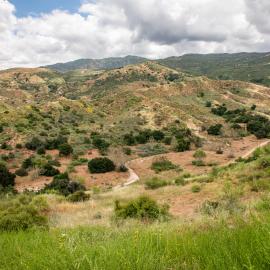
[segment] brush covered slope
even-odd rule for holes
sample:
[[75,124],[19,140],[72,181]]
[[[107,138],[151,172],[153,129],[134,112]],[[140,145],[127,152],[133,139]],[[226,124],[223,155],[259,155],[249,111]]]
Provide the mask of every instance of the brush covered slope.
[[[67,170],[75,174],[75,178],[86,178],[89,185],[100,185],[100,180],[93,181],[87,170],[87,160],[101,155],[110,155],[120,168],[127,160],[173,152],[180,152],[204,146],[206,150],[216,151],[232,144],[232,140],[254,134],[260,139],[269,137],[269,88],[239,81],[217,81],[202,77],[196,77],[150,62],[105,71],[78,70],[62,74],[48,69],[14,69],[0,72],[0,98],[1,128],[0,139],[2,159],[13,172],[20,169],[25,159],[32,158],[35,164],[26,169],[32,172],[30,176],[17,175],[16,180],[22,183],[27,180],[21,189],[26,188],[32,178],[40,180],[43,185],[52,179],[50,175],[38,176],[50,159],[58,161],[61,173]],[[122,183],[126,177],[123,171],[120,175],[110,175]],[[79,159],[86,159],[85,162],[75,160]],[[108,184],[105,177],[104,185]],[[98,148],[99,154],[95,153]],[[32,181],[31,186],[36,184]]]

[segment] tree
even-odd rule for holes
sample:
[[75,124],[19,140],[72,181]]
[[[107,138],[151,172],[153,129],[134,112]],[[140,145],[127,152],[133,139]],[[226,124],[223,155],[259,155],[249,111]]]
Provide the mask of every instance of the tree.
[[52,166],[53,165],[47,164],[45,165],[44,165],[40,172],[40,175],[50,177],[60,174],[60,171]]
[[72,146],[67,143],[65,143],[63,144],[58,147],[59,153],[61,156],[68,156],[73,153],[73,149]]
[[65,196],[67,196],[74,193],[78,191],[84,191],[85,189],[85,187],[81,184],[77,182],[71,181],[68,174],[66,173],[62,173],[64,174],[59,174],[55,176],[54,177],[52,182],[45,187],[43,191],[53,190],[57,191],[61,194]]
[[14,186],[15,185],[15,181],[16,175],[12,173],[10,173],[6,166],[4,164],[0,164],[0,186],[4,187],[5,188],[10,186]]
[[33,137],[30,141],[25,144],[25,147],[29,150],[38,150],[36,149],[40,148],[44,146],[44,143],[38,138],[37,137]]
[[153,135],[154,140],[159,141],[163,140],[165,136],[163,132],[159,130],[156,130],[152,132],[152,137]]
[[209,135],[214,135],[216,136],[221,135],[221,130],[223,126],[222,124],[215,124],[217,125],[210,126],[207,131]]
[[96,158],[89,161],[88,166],[90,172],[93,173],[104,173],[108,172],[113,171],[115,170],[115,166],[114,162],[109,159],[104,157],[105,158]]

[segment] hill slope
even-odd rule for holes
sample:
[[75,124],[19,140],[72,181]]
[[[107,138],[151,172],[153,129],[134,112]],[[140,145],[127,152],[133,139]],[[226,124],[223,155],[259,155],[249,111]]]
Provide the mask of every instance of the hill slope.
[[189,72],[195,75],[205,75],[211,78],[216,79],[224,79],[248,81],[256,83],[259,83],[270,86],[270,53],[237,53],[235,54],[189,54],[178,57],[172,57],[162,60],[158,60],[158,62],[164,65],[172,68],[181,69]]
[[85,69],[102,70],[120,68],[127,65],[135,64],[145,62],[146,60],[145,58],[134,56],[128,56],[124,57],[107,58],[103,59],[81,59],[65,63],[59,63],[52,65],[47,66],[47,68],[50,68],[57,71],[64,72],[79,69]]

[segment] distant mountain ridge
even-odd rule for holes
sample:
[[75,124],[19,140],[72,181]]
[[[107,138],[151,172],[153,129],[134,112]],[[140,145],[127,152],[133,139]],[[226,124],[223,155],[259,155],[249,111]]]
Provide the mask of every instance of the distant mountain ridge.
[[47,66],[46,67],[59,72],[66,72],[79,69],[105,70],[109,70],[124,67],[128,65],[140,64],[149,61],[155,62],[164,66],[181,71],[187,72],[196,76],[206,76],[212,79],[231,80],[239,80],[270,86],[270,53],[266,52],[264,53],[236,53],[230,54],[226,53],[220,54],[188,54],[181,56],[175,56],[157,60],[150,60],[146,58],[135,56],[118,57],[101,59],[81,59],[65,63],[60,63]]
[[142,57],[134,56],[128,56],[124,57],[115,57],[100,59],[80,59],[73,61],[65,63],[58,63],[53,65],[49,65],[45,67],[61,72],[65,72],[78,69],[88,69],[101,70],[105,70],[119,68],[129,65],[142,63],[147,61],[148,59]]

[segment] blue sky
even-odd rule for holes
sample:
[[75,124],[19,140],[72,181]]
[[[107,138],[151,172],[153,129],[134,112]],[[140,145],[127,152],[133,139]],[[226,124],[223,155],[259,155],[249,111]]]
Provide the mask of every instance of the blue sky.
[[11,3],[15,5],[16,9],[16,15],[19,17],[23,17],[25,16],[38,14],[42,12],[43,13],[47,13],[55,9],[61,9],[68,10],[72,12],[75,12],[79,7],[83,1],[81,0],[10,0]]

